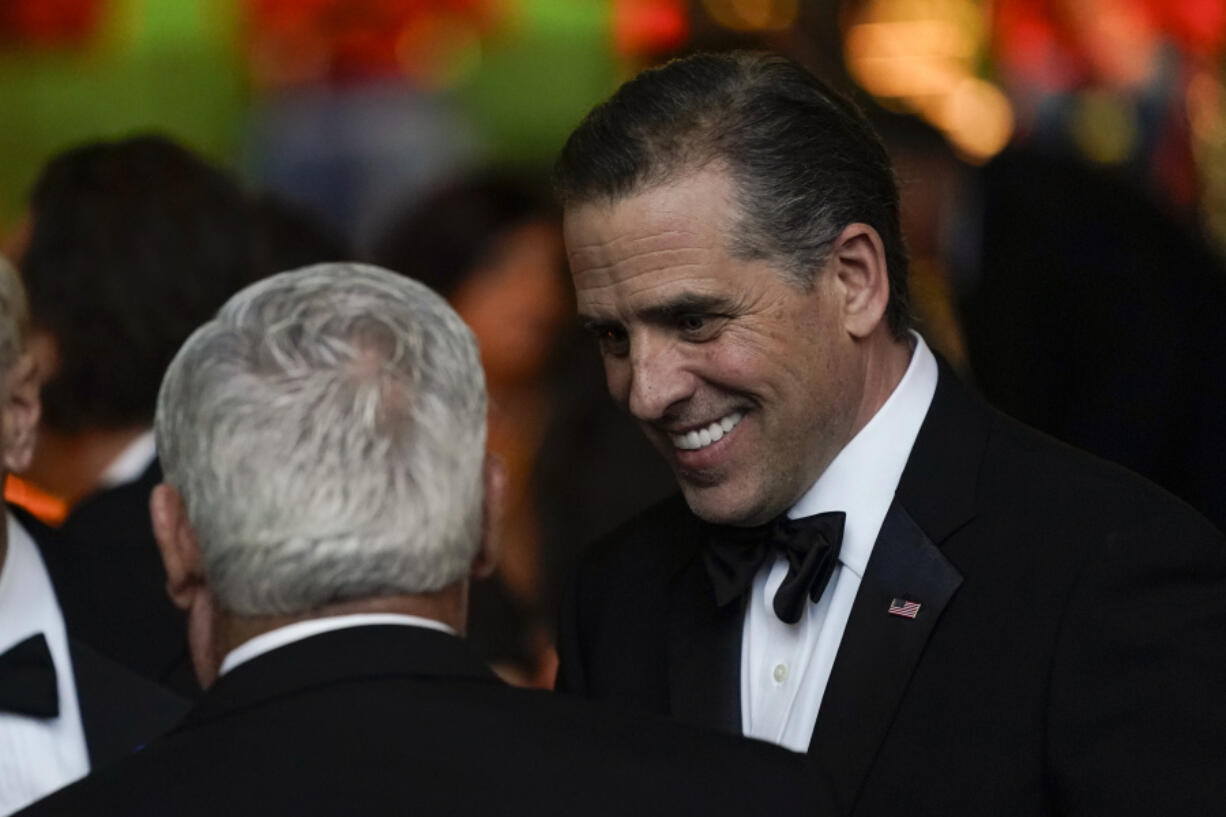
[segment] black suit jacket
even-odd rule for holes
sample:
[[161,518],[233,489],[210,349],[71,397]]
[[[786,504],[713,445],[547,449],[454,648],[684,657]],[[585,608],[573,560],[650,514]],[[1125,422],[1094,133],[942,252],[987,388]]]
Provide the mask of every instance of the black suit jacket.
[[57,575],[64,614],[76,623],[76,638],[130,669],[191,699],[201,692],[192,669],[186,641],[186,618],[171,602],[166,591],[166,577],[152,529],[149,507],[150,492],[163,479],[160,465],[155,461],[135,480],[95,492],[76,505],[62,525],[53,531],[41,526],[36,536],[45,552],[53,551],[59,565]]
[[81,640],[79,632],[82,622],[66,609],[63,600],[67,588],[62,581],[67,569],[64,551],[48,546],[55,534],[22,509],[9,505],[9,510],[37,544],[63,612],[76,691],[91,768],[97,769],[129,755],[169,729],[183,717],[189,707],[186,700],[102,654]]
[[225,815],[538,815],[741,814],[776,813],[801,797],[820,800],[797,757],[769,745],[691,729],[636,713],[597,710],[578,700],[504,686],[479,662],[461,639],[423,628],[386,625],[351,628],[317,635],[259,656],[219,679],[180,728],[119,766],[75,784],[32,808],[27,815],[128,814]]
[[[1226,553],[1221,534],[1184,505],[1128,472],[1064,447],[990,410],[968,394],[942,365],[937,390],[866,568],[821,706],[809,754],[831,777],[841,803],[856,815],[1133,815],[1215,813],[1226,803]],[[560,624],[560,688],[739,732],[742,609],[717,608],[700,558],[704,528],[677,497],[649,511],[595,549],[573,586]],[[886,613],[894,597],[922,604],[914,621]]]
[[108,658],[69,634],[69,651],[91,769],[103,768],[130,755],[173,727],[189,710],[189,703],[184,699]]

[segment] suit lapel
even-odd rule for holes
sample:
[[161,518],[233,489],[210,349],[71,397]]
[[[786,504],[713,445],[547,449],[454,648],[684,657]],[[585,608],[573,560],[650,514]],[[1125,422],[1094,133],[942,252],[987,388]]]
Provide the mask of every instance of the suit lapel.
[[668,663],[670,712],[681,721],[740,735],[742,725],[740,703],[740,670],[743,605],[729,604],[722,608],[717,607],[708,575],[700,558],[692,558],[675,576],[671,589],[668,623]]
[[[860,585],[824,696],[809,751],[832,776],[842,802],[853,803],[924,648],[945,607],[961,583],[961,576],[896,501],[888,512]],[[920,604],[914,618],[889,613],[895,599]]]
[[189,709],[189,703],[168,690],[114,662],[69,636],[69,648],[79,709],[92,769],[111,763],[130,754],[175,725]]
[[[964,390],[946,364],[939,359],[938,387],[865,570],[824,695],[809,751],[830,773],[843,803],[853,804],[924,649],[945,608],[961,584],[963,576],[938,548],[948,537],[972,519],[975,514],[978,472],[987,440],[988,412]],[[896,599],[920,604],[915,618],[889,614],[890,604]]]
[[[963,579],[937,546],[975,515],[978,468],[987,439],[988,412],[961,386],[951,369],[939,358],[938,387],[903,474],[862,580],[827,687],[809,751],[829,770],[845,803],[852,803],[886,732],[912,673],[944,609]],[[703,528],[699,525],[679,538],[695,546],[682,551],[670,590],[668,625],[668,676],[671,714],[680,720],[741,735],[740,670],[743,607],[718,608],[700,558]],[[890,603],[896,598],[921,604],[914,619],[889,614]]]

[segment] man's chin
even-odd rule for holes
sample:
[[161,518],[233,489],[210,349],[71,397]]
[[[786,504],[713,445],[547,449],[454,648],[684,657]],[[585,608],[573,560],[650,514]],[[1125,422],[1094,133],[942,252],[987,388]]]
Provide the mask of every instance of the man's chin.
[[753,498],[740,495],[735,491],[729,490],[726,484],[707,486],[692,483],[682,479],[680,482],[682,493],[692,513],[707,523],[739,527],[747,527],[765,523],[776,515]]

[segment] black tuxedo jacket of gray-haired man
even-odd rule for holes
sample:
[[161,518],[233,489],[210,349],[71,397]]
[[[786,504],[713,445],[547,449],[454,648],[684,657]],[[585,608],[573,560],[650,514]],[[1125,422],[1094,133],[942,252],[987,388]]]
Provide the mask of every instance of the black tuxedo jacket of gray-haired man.
[[[730,737],[634,712],[599,709],[583,701],[506,686],[481,663],[463,640],[435,630],[409,626],[370,625],[332,631],[305,639],[253,658],[221,677],[177,730],[119,765],[70,786],[22,813],[29,815],[343,815],[408,814],[437,815],[731,815],[778,814],[800,800],[825,802],[799,756],[763,743]],[[816,807],[805,814],[831,815],[830,807]]]
[[169,690],[142,676],[91,646],[79,636],[85,623],[74,614],[72,605],[65,602],[66,596],[76,590],[75,586],[64,581],[64,576],[71,571],[70,552],[55,546],[56,534],[21,508],[9,506],[10,511],[38,546],[63,614],[83,730],[91,768],[97,769],[128,756],[174,726],[189,709],[189,703]]
[[[942,366],[937,390],[866,568],[831,674],[808,751],[817,768],[828,770],[839,801],[855,816],[1133,815],[1221,813],[1226,796],[1226,551],[1222,536],[1194,512],[1134,475],[1049,440],[982,405]],[[678,497],[648,511],[594,549],[571,589],[561,625],[561,689],[740,733],[741,609],[717,607],[699,555],[704,528]],[[922,604],[914,620],[886,613],[896,597]]]

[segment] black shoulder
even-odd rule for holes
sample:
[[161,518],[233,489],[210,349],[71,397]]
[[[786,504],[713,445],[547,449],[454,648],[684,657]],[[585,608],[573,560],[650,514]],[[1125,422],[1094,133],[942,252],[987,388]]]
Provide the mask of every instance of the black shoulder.
[[1048,524],[1059,523],[1080,528],[1165,532],[1164,540],[1176,535],[1177,539],[1226,545],[1226,538],[1203,515],[1164,489],[1121,466],[1072,447],[994,410],[988,447],[980,477],[983,505],[1000,508],[1007,504],[1014,512],[1042,517]]
[[604,573],[610,570],[631,569],[636,565],[657,572],[661,570],[670,571],[681,565],[697,552],[704,524],[691,513],[681,494],[677,493],[650,506],[593,543],[587,550],[581,563],[580,573],[586,573],[594,571]]

